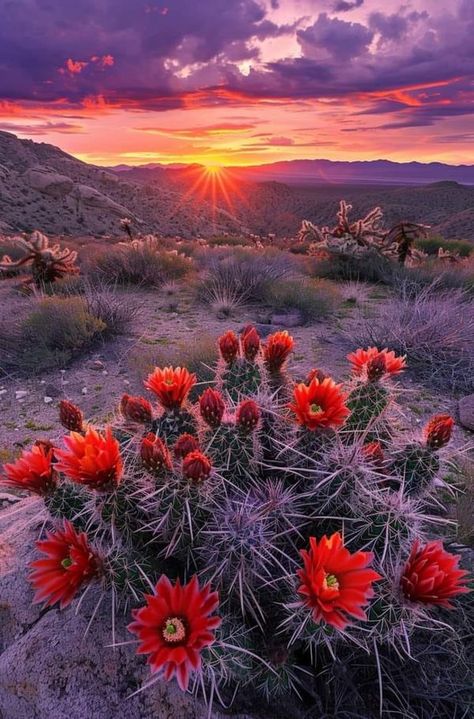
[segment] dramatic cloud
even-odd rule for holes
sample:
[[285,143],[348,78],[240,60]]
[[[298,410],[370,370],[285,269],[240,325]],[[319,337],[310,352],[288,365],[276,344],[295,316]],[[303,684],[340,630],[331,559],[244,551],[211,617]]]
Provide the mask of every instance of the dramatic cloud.
[[334,3],[334,12],[346,12],[362,6],[365,0],[354,0],[352,1],[340,0]]

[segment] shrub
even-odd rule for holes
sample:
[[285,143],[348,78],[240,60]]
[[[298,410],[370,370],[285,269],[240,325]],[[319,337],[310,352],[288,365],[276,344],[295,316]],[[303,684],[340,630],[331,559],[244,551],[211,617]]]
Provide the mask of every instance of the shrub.
[[192,261],[176,251],[161,250],[158,241],[135,241],[128,245],[121,244],[103,251],[92,258],[88,263],[87,272],[91,280],[126,285],[137,285],[147,287],[160,287],[165,281],[181,279],[192,269]]
[[266,289],[263,300],[276,311],[298,310],[304,322],[308,323],[326,317],[334,311],[340,302],[341,296],[336,286],[326,280],[313,280],[301,277],[294,280],[286,280],[269,284]]
[[[404,360],[386,352],[360,350],[351,357],[352,375],[342,387],[327,377],[296,385],[286,368],[294,340],[284,331],[269,337],[264,347],[254,329],[248,329],[239,339],[230,331],[219,340],[220,352],[214,384],[193,403],[188,396],[196,378],[182,367],[155,368],[144,384],[155,396],[156,409],[145,398],[125,396],[115,423],[103,429],[88,425],[68,438],[65,448],[34,447],[6,469],[5,485],[39,494],[49,514],[52,531],[37,547],[39,557],[28,574],[40,600],[65,607],[90,584],[90,592],[113,597],[112,617],[134,608],[129,631],[138,637],[137,654],[152,655],[155,674],[173,680],[176,668],[179,685],[226,702],[245,698],[253,706],[268,699],[274,701],[268,715],[361,717],[372,719],[381,715],[442,719],[468,716],[472,676],[467,654],[469,596],[462,600],[468,579],[453,549],[431,541],[441,523],[440,485],[449,460],[453,420],[447,415],[434,417],[420,433],[401,432],[391,415],[396,393],[393,377],[404,368]],[[61,417],[65,425],[82,418],[79,410],[69,405]]]
[[468,257],[474,249],[474,246],[472,242],[460,240],[448,240],[440,236],[430,236],[426,238],[420,238],[415,241],[415,246],[424,252],[429,255],[437,255],[440,248],[454,253],[458,253],[462,257]]
[[400,288],[401,299],[394,299],[384,306],[382,312],[375,317],[366,318],[362,317],[344,334],[350,342],[389,348],[401,354],[406,354],[412,371],[421,380],[439,389],[471,393],[474,389],[474,304],[463,291],[439,292],[431,285],[414,295],[411,287],[402,284]]

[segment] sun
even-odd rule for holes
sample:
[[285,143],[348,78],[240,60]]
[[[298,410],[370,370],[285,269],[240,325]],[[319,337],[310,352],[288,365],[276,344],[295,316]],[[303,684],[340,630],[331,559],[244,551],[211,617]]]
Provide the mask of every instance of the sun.
[[223,170],[222,166],[216,165],[206,165],[204,169],[205,169],[206,174],[213,176],[216,176],[222,174]]

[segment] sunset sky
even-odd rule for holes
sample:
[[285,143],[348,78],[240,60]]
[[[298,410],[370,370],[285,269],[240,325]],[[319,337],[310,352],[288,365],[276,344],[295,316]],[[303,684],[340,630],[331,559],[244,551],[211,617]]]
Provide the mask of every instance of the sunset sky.
[[348,160],[384,158],[400,161],[441,161],[456,164],[474,164],[474,0],[251,0],[0,0],[0,128],[26,138],[52,143],[86,161],[107,165],[155,162],[199,162],[209,165],[245,165],[299,158],[322,158]]

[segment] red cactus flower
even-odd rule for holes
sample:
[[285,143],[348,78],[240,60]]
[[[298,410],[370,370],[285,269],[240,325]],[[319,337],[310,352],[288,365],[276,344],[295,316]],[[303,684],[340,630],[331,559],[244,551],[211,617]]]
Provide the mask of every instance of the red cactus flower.
[[251,399],[247,399],[242,401],[237,408],[236,415],[236,423],[239,429],[247,433],[254,431],[260,419],[261,413],[259,408],[255,401]]
[[415,540],[400,582],[402,590],[406,598],[412,601],[427,604],[438,605],[448,608],[452,608],[450,598],[462,593],[466,593],[471,590],[464,585],[466,579],[467,571],[459,569],[460,555],[453,555],[445,550],[441,541],[428,542],[425,546],[420,546],[419,542]]
[[436,415],[430,419],[423,431],[427,446],[433,449],[439,449],[447,445],[450,441],[454,424],[453,418],[449,415]]
[[221,394],[213,388],[207,388],[200,397],[199,403],[201,416],[208,425],[214,428],[220,426],[225,410],[225,404]]
[[145,595],[146,606],[133,610],[133,621],[127,628],[140,639],[137,653],[149,655],[147,661],[153,673],[163,674],[164,679],[168,681],[175,676],[180,687],[184,692],[188,688],[190,673],[201,668],[201,651],[215,642],[215,630],[221,625],[221,618],[213,613],[219,608],[218,592],[212,592],[209,585],[200,587],[196,575],[186,585],[181,585],[179,580],[173,585],[164,574],[157,582],[154,595]]
[[124,394],[120,403],[120,409],[123,416],[130,421],[142,424],[146,424],[152,422],[153,416],[152,405],[148,400],[140,396],[129,396],[128,394]]
[[71,402],[63,399],[59,404],[59,418],[63,427],[70,431],[77,432],[83,432],[83,414],[79,408]]
[[177,368],[167,367],[163,369],[155,368],[153,373],[148,376],[144,386],[155,393],[165,409],[176,409],[182,406],[188,395],[191,389],[196,384],[196,378],[195,374],[191,374],[186,368],[177,367]]
[[304,567],[296,571],[301,583],[297,591],[302,599],[301,604],[312,610],[312,617],[315,622],[323,621],[339,629],[344,629],[350,622],[350,618],[367,619],[364,609],[373,595],[372,582],[382,579],[380,575],[368,567],[373,557],[372,553],[358,551],[352,554],[344,546],[340,533],[335,533],[330,537],[324,536],[319,540],[310,536],[310,549],[300,551]]
[[118,441],[114,438],[110,426],[103,435],[90,427],[84,435],[73,432],[64,439],[67,450],[54,450],[57,458],[56,469],[63,472],[72,481],[98,491],[107,491],[119,484],[122,474],[123,465]]
[[260,347],[260,337],[256,329],[252,326],[246,327],[241,336],[242,346],[243,352],[246,359],[250,361],[254,361],[259,351]]
[[182,468],[184,477],[188,480],[196,484],[200,484],[206,480],[210,475],[212,467],[211,463],[208,457],[198,450],[196,450],[184,456]]
[[385,458],[382,446],[379,441],[375,441],[364,444],[362,448],[362,453],[365,459],[369,462],[379,466],[383,465]]
[[57,483],[57,476],[53,464],[53,448],[45,448],[43,445],[37,445],[28,450],[23,451],[21,457],[13,463],[5,464],[4,469],[6,476],[1,479],[1,484],[23,490],[27,490],[41,496],[45,496],[55,488]]
[[305,383],[309,385],[314,378],[315,380],[315,378],[321,383],[327,376],[322,370],[315,368],[308,373]]
[[239,341],[237,337],[233,331],[228,331],[223,335],[219,338],[218,342],[221,355],[227,364],[231,364],[237,357],[239,353]]
[[[394,352],[387,349],[379,350],[375,347],[370,347],[366,349],[359,348],[354,352],[347,355],[352,367],[352,371],[354,375],[359,376],[368,371],[368,364],[372,369],[372,373],[380,372],[382,368],[382,363],[384,363],[383,374],[393,375],[398,374],[404,370],[406,366],[406,357],[396,356]],[[372,364],[376,358],[378,362]]]
[[386,360],[384,354],[381,353],[370,359],[368,361],[366,365],[366,370],[367,378],[369,382],[375,382],[382,378],[386,373]]
[[45,606],[51,606],[58,602],[61,609],[69,605],[82,585],[90,581],[99,574],[100,561],[89,545],[86,533],[78,533],[69,521],[64,520],[63,527],[53,532],[48,532],[45,540],[37,541],[36,546],[44,557],[30,563],[31,570],[29,579],[35,591],[33,603],[45,602]]
[[183,434],[178,437],[174,446],[174,454],[177,459],[183,459],[190,453],[199,449],[199,443],[196,437],[190,434]]
[[271,372],[276,372],[281,370],[286,362],[294,346],[294,338],[286,331],[279,331],[269,336],[264,348],[264,360],[268,370]]
[[140,456],[143,464],[147,470],[153,474],[158,474],[172,468],[172,464],[171,455],[168,448],[161,438],[157,437],[153,433],[149,433],[141,440],[140,451]]
[[337,385],[331,378],[327,378],[320,382],[315,377],[309,385],[302,383],[296,385],[293,391],[294,403],[289,405],[290,409],[295,413],[297,423],[313,430],[324,428],[341,426],[350,413],[345,404],[346,395],[341,390],[342,385]]

